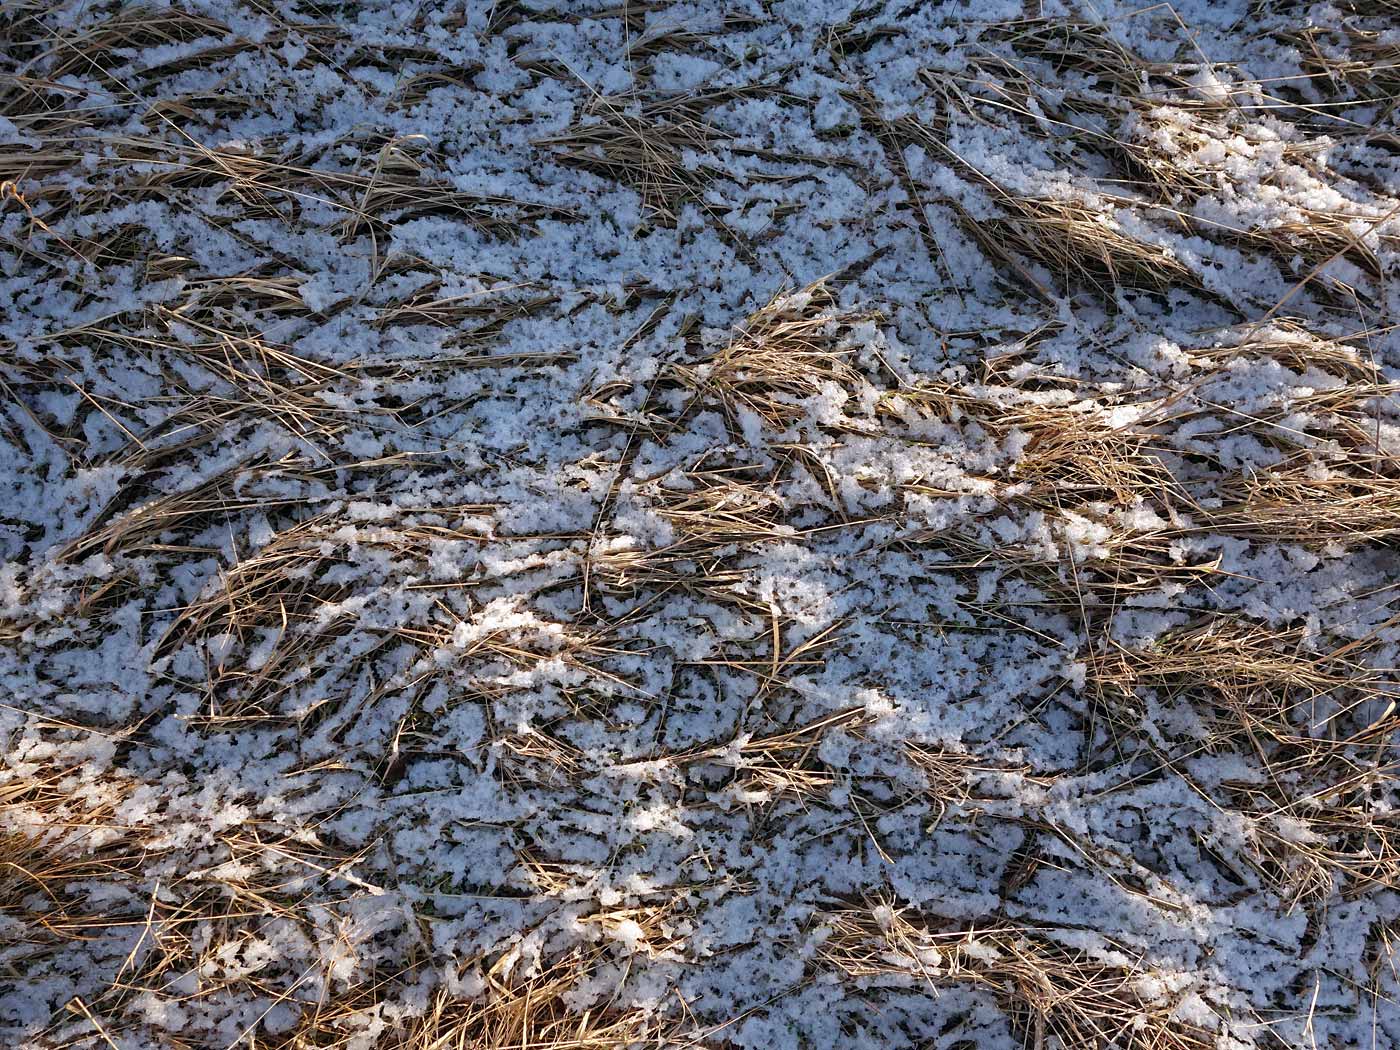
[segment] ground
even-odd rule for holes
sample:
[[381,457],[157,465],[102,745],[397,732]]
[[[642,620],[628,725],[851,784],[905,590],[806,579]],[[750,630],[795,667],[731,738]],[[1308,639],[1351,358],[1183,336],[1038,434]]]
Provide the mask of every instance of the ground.
[[1400,794],[1396,781],[1400,631],[1400,130],[1400,9],[1393,0],[1181,4],[796,0],[448,3],[178,0],[178,4],[3,0],[0,19],[0,1043],[7,1047],[430,1050],[651,1047],[1218,1050],[1400,1046]]

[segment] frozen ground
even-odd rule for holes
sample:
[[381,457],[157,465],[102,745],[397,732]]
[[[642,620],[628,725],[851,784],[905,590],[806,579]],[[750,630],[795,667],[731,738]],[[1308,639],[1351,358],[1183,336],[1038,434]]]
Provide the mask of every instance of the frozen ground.
[[1400,293],[1400,10],[1394,2],[1213,4],[820,2],[445,3],[182,0],[180,7],[7,0],[0,4],[0,784],[0,1045],[38,1048],[927,1048],[1385,1048],[1400,1045],[1396,650],[1400,641]]

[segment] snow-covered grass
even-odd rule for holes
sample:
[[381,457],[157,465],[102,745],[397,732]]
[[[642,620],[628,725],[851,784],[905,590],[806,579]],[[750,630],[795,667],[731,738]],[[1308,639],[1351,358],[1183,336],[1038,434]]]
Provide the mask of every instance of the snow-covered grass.
[[809,0],[427,3],[288,0],[0,0],[0,1044],[34,1049],[479,1050],[654,1047],[1216,1050],[1400,1046],[1399,970],[1400,310],[1400,9],[1390,0],[1175,4]]

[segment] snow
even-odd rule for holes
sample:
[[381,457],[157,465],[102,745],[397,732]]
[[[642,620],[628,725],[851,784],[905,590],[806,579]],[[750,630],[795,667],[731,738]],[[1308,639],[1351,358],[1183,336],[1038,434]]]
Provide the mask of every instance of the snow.
[[[320,1002],[357,1002],[337,1033],[348,1046],[389,1046],[441,996],[476,1003],[576,952],[591,960],[564,1000],[577,1014],[633,1010],[719,1046],[1027,1046],[997,990],[957,981],[955,969],[1002,963],[997,939],[899,945],[900,922],[971,931],[1002,920],[1129,973],[1133,995],[1205,1030],[1219,1047],[1400,1045],[1387,939],[1400,898],[1327,818],[1344,801],[1384,827],[1397,807],[1392,736],[1378,733],[1400,650],[1394,536],[1223,523],[1253,480],[1393,478],[1400,425],[1397,271],[1399,163],[1350,115],[1330,118],[1308,57],[1280,41],[1305,21],[1333,34],[1384,20],[1322,4],[1037,4],[1083,54],[1098,32],[1157,65],[1134,89],[1010,42],[993,24],[1025,18],[1022,4],[756,3],[417,5],[184,0],[160,17],[197,13],[223,26],[116,42],[91,67],[22,41],[4,71],[49,80],[39,107],[5,96],[0,279],[0,826],[51,857],[96,859],[44,892],[0,878],[0,1043],[16,1046],[261,1046],[316,1020]],[[1210,619],[1277,630],[1287,649],[1373,684],[1288,696],[1363,786],[1277,779],[1248,735],[1221,732],[1221,682],[1105,684],[1104,665]],[[1086,206],[1098,228],[1181,264],[1193,279],[1161,293],[1065,280],[1045,257],[1008,265],[974,234],[1006,215],[1006,194]],[[694,109],[709,149],[686,138],[672,220],[655,212],[645,154],[603,168],[548,140],[648,113],[642,102],[725,89]],[[750,318],[765,307],[810,327],[801,337],[841,367],[783,378],[779,362],[729,372],[715,358],[754,339]],[[832,914],[863,902],[899,975],[853,978],[826,963]],[[35,9],[26,40],[97,29],[118,10],[106,0]],[[34,951],[20,931],[59,906],[95,924]],[[1348,857],[1294,896],[1279,871],[1329,849]],[[1180,188],[1162,193],[1123,157],[1154,157]],[[1136,471],[1126,498],[1096,474],[1112,454]],[[1082,443],[1037,473],[1048,440],[1071,433]],[[923,753],[963,770],[948,790]],[[918,142],[897,137],[904,118],[933,130]]]

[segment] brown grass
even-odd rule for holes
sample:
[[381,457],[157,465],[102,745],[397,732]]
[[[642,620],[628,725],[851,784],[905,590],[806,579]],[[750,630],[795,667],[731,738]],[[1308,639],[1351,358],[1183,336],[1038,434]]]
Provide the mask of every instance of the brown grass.
[[873,318],[868,314],[838,310],[833,295],[821,281],[795,293],[780,295],[748,317],[725,347],[698,365],[673,366],[674,378],[704,400],[718,402],[733,426],[741,428],[742,412],[752,412],[768,426],[780,432],[804,419],[807,411],[797,402],[821,394],[829,382],[850,393],[864,381],[861,372],[849,362],[854,350],[843,345],[842,338],[851,326]]
[[[1317,81],[1332,88],[1335,94],[1354,92],[1364,98],[1388,103],[1393,110],[1395,97],[1400,93],[1400,44],[1387,38],[1381,26],[1347,24],[1340,33],[1329,28],[1313,27],[1283,33],[1283,40],[1300,50],[1304,68],[1316,74]],[[1375,7],[1367,13],[1375,15],[1396,14],[1387,3],[1357,6]]]
[[1213,1050],[1216,1044],[1212,1034],[1173,1016],[1178,992],[1155,996],[1149,988],[1160,981],[1170,989],[1173,975],[1159,975],[1143,964],[1101,961],[1084,950],[1066,947],[1054,939],[1053,932],[998,919],[962,928],[924,918],[912,910],[881,899],[821,915],[823,962],[848,978],[915,977],[936,988],[963,985],[986,990],[997,999],[1028,1046],[1044,1046],[1050,1038],[1067,1047],[1121,1047],[1125,1050]]
[[[485,712],[493,772],[510,792],[581,796],[598,760],[568,738],[568,716],[536,725],[502,725],[496,674],[558,662],[591,682],[557,689],[567,713],[607,722],[613,691],[635,691],[613,662],[651,651],[628,632],[666,594],[736,607],[755,630],[689,666],[755,679],[757,696],[730,738],[651,759],[679,777],[714,763],[743,803],[771,816],[827,801],[838,786],[886,861],[871,821],[883,808],[820,756],[831,733],[864,739],[874,720],[860,707],[793,716],[794,678],[823,670],[845,640],[846,621],[800,635],[750,584],[764,547],[869,523],[847,521],[831,449],[850,436],[917,443],[905,411],[1020,448],[1003,472],[963,479],[991,504],[944,530],[910,530],[892,509],[893,545],[927,549],[929,569],[971,580],[994,569],[1040,590],[1025,607],[1073,624],[1079,648],[1013,617],[1014,601],[963,604],[1088,664],[1084,696],[1115,736],[1143,740],[1148,694],[1198,718],[1201,747],[1255,764],[1259,779],[1202,786],[1169,754],[1161,762],[1244,828],[1234,865],[1290,909],[1400,886],[1400,830],[1386,807],[1400,699],[1378,632],[1351,642],[1218,612],[1129,648],[1108,632],[1125,600],[1169,594],[1209,609],[1222,562],[1188,550],[1202,536],[1309,547],[1326,555],[1388,552],[1400,534],[1400,473],[1381,436],[1400,391],[1357,338],[1326,337],[1286,318],[1190,352],[1189,366],[1095,387],[1071,363],[1040,359],[1029,335],[1006,368],[988,359],[1002,333],[962,333],[980,349],[911,383],[863,344],[882,314],[842,296],[845,272],[774,297],[702,352],[696,314],[668,336],[658,376],[634,413],[608,407],[624,380],[593,392],[628,439],[592,533],[529,538],[582,556],[580,615],[539,611],[538,629],[473,632],[474,586],[455,579],[411,622],[372,626],[338,604],[362,587],[334,580],[363,547],[418,575],[437,543],[496,543],[491,506],[406,508],[347,539],[345,513],[315,496],[338,471],[362,480],[411,456],[358,462],[339,445],[351,431],[413,430],[467,404],[395,398],[394,390],[468,369],[568,365],[581,354],[511,345],[506,326],[564,302],[555,286],[481,276],[487,291],[457,294],[453,275],[389,249],[396,225],[442,216],[497,239],[581,216],[569,208],[459,189],[431,141],[366,127],[300,152],[286,141],[204,146],[199,128],[258,100],[165,92],[117,135],[97,107],[70,106],[65,77],[96,78],[126,104],[177,75],[293,39],[329,48],[345,31],[281,20],[257,43],[187,10],[130,6],[78,32],[49,30],[43,3],[5,6],[0,110],[38,145],[0,148],[0,207],[20,217],[11,251],[45,277],[70,268],[76,295],[117,267],[173,283],[170,297],[0,348],[0,438],[35,460],[46,437],[73,471],[117,467],[123,487],[77,536],[67,533],[22,582],[80,578],[83,563],[107,558],[113,573],[73,586],[54,632],[94,632],[149,579],[208,558],[226,561],[189,604],[156,617],[155,668],[201,699],[189,722],[209,734],[267,725],[299,734],[393,696],[405,709],[365,779],[390,792],[417,756],[444,756],[428,695],[439,684]],[[985,27],[972,63],[919,74],[934,113],[888,119],[858,80],[846,94],[879,144],[934,264],[944,267],[939,218],[956,219],[994,265],[1050,306],[1026,324],[1051,326],[1063,292],[1090,291],[1116,322],[1121,290],[1209,295],[1202,277],[1164,245],[1181,230],[1316,270],[1342,258],[1362,273],[1360,290],[1317,272],[1307,282],[1330,308],[1358,308],[1385,279],[1397,238],[1372,204],[1302,211],[1294,221],[1235,230],[1191,218],[1189,204],[1230,187],[1230,169],[1196,163],[1192,148],[1251,131],[1239,98],[1205,98],[1190,80],[1209,61],[1150,62],[1118,42],[1113,28],[1077,18],[1026,17]],[[204,867],[156,893],[144,874],[163,847],[152,827],[123,827],[116,809],[138,786],[128,773],[60,766],[0,783],[0,914],[19,923],[11,957],[23,963],[129,925],[144,939],[102,996],[70,1003],[39,1044],[125,1046],[133,993],[161,990],[274,921],[309,930],[309,912],[379,888],[354,873],[362,855],[256,816],[216,834]],[[625,982],[639,960],[687,963],[678,891],[576,916],[574,946],[463,960],[463,991],[439,987],[401,1018],[382,1009],[439,959],[412,954],[401,971],[309,980],[198,978],[188,999],[295,1003],[300,1013],[290,1033],[248,1028],[249,1047],[400,1050],[605,1050],[722,1044],[730,1018],[700,1026],[678,992],[651,1011],[627,1005]],[[1000,1003],[1027,1046],[1206,1050],[1215,1040],[1176,1012],[1199,976],[1164,972],[1133,950],[999,913],[976,923],[942,921],[892,900],[859,899],[820,915],[818,960],[856,997],[888,984],[975,988]],[[731,172],[709,157],[730,145],[713,115],[724,103],[770,90],[759,85],[678,93],[589,94],[569,127],[534,143],[546,158],[636,190],[649,223],[674,226],[687,206],[717,218]],[[1002,127],[1007,115],[1071,162],[1077,146],[1098,152],[1140,197],[1024,191],[978,170],[949,147],[956,120]],[[980,819],[996,800],[977,781],[997,774],[1047,789],[1061,777],[999,754],[902,742],[891,748],[887,795]],[[1400,50],[1371,23],[1285,34],[1331,100],[1394,106]],[[209,220],[266,260],[244,273],[213,273],[156,243],[143,223],[87,224],[120,205],[178,204],[197,192],[220,213]],[[296,261],[253,239],[251,219],[326,230],[371,259],[369,286],[313,311]],[[1151,873],[1133,855],[1027,814],[1027,844],[1007,859],[1005,900],[1043,871],[1034,838],[1051,835],[1118,890],[1147,899]],[[423,356],[322,361],[279,332],[365,308],[384,337],[429,334]],[[1197,395],[1210,378],[1246,363],[1332,377],[1248,416]],[[438,87],[471,84],[477,72],[408,46],[352,58],[401,78],[393,104],[405,118]],[[703,32],[647,20],[659,4],[557,18],[623,18],[639,84],[666,51],[723,56]],[[639,443],[665,444],[703,410],[721,413],[739,450],[709,451],[658,477],[633,476]],[[587,899],[587,873],[524,844],[506,889],[538,902]],[[270,423],[300,451],[242,460],[196,482],[181,472],[191,453]],[[840,63],[907,32],[867,8],[829,34]],[[904,152],[915,145],[982,193],[986,209],[929,195]],[[610,538],[621,489],[672,535],[657,547]],[[193,538],[261,512],[273,520],[271,540],[227,554]],[[1244,472],[1212,458],[1211,438],[1254,438],[1279,461]],[[1056,546],[989,539],[988,518],[1041,515]],[[148,371],[165,393],[141,403],[84,355]],[[788,485],[801,468],[825,494],[821,523],[800,528]],[[628,301],[664,300],[626,349],[687,295],[635,280]],[[831,395],[875,410],[818,419],[808,402]],[[497,3],[483,36],[503,35],[529,12]],[[0,624],[0,646],[19,649],[42,623]],[[519,57],[527,76],[573,77],[549,58]],[[354,629],[378,638],[343,660],[333,643]],[[189,55],[143,66],[141,52],[193,42]],[[1393,14],[1390,0],[1342,4],[1359,19]],[[1289,163],[1326,175],[1302,140],[1285,150]],[[1223,417],[1189,452],[1176,429]],[[933,499],[968,496],[916,479],[903,492]],[[1069,534],[1106,529],[1091,553],[1073,553]],[[119,749],[144,745],[144,724],[114,729]],[[952,342],[927,314],[918,347]],[[1121,525],[1132,509],[1158,512],[1160,528]],[[46,408],[58,395],[80,399],[67,422]],[[101,172],[72,181],[98,142]],[[1161,226],[1163,242],[1130,232],[1136,219]],[[870,175],[837,156],[796,158]],[[734,153],[764,161],[794,159],[747,146]],[[1185,130],[1161,115],[1163,104],[1190,115]]]
[[1039,17],[1014,20],[991,25],[987,38],[1006,44],[1018,55],[1043,63],[1057,75],[1070,71],[1094,78],[1097,85],[1111,85],[1117,95],[1129,98],[1164,96],[1179,104],[1184,103],[1201,107],[1218,108],[1220,104],[1194,97],[1187,93],[1194,63],[1159,63],[1147,61],[1119,42],[1108,25],[1080,19]]
[[37,776],[12,779],[0,785],[0,915],[24,923],[24,933],[8,947],[20,949],[21,956],[31,959],[57,941],[80,939],[122,917],[93,904],[85,891],[92,885],[126,883],[139,874],[146,855],[135,836],[115,822],[111,784],[86,777],[79,767],[49,770]]
[[617,180],[638,190],[654,222],[673,225],[683,204],[701,200],[712,179],[723,172],[698,162],[695,158],[710,152],[718,137],[703,120],[704,110],[727,96],[722,92],[660,97],[594,95],[587,109],[575,123],[559,134],[535,140],[557,161]]
[[155,880],[149,872],[171,849],[161,815],[147,813],[137,825],[117,820],[117,808],[142,792],[165,808],[182,795],[170,781],[156,794],[120,769],[94,770],[80,766],[36,774],[22,773],[0,786],[0,915],[23,922],[21,935],[5,944],[12,960],[31,965],[66,942],[92,942],[133,931],[137,934],[127,957],[89,974],[101,989],[87,998],[74,997],[32,1045],[45,1047],[115,1045],[136,1037],[124,1008],[138,991],[185,1003],[231,996],[286,1000],[294,991],[256,977],[225,979],[221,962],[271,921],[305,927],[304,909],[317,882],[339,879],[371,893],[383,892],[352,873],[357,856],[338,854],[305,827],[294,831],[253,817],[224,828],[201,851],[202,867],[177,879]]
[[[1217,487],[1225,503],[1206,518],[1214,528],[1260,541],[1285,541],[1311,546],[1331,544],[1354,547],[1386,540],[1400,533],[1400,476],[1360,471],[1346,473],[1318,472],[1313,464],[1304,460],[1265,472],[1230,479]],[[1384,469],[1393,470],[1393,463],[1384,463]]]
[[[1105,687],[1127,696],[1140,687],[1158,689],[1168,696],[1184,696],[1209,717],[1215,733],[1258,752],[1268,744],[1270,753],[1292,765],[1322,761],[1336,750],[1385,742],[1400,725],[1393,711],[1363,717],[1361,702],[1400,701],[1400,694],[1386,670],[1369,668],[1358,660],[1359,649],[1349,644],[1331,653],[1307,653],[1302,633],[1223,617],[1166,633],[1149,648],[1138,651],[1109,646],[1094,654],[1090,673]],[[1286,749],[1275,753],[1272,745]]]
[[377,1009],[397,982],[352,987],[304,1009],[294,1030],[279,1036],[261,1035],[257,1045],[268,1050],[335,1050],[363,1043],[365,1030],[381,1030],[371,1041],[376,1050],[618,1050],[623,1047],[704,1046],[693,1038],[680,1039],[678,1021],[605,1001],[580,1009],[568,1000],[606,962],[601,951],[578,949],[564,954],[538,968],[531,968],[514,954],[506,954],[493,964],[465,977],[482,987],[477,995],[454,994],[443,989],[432,995],[424,1012],[403,1022],[384,1024]]

